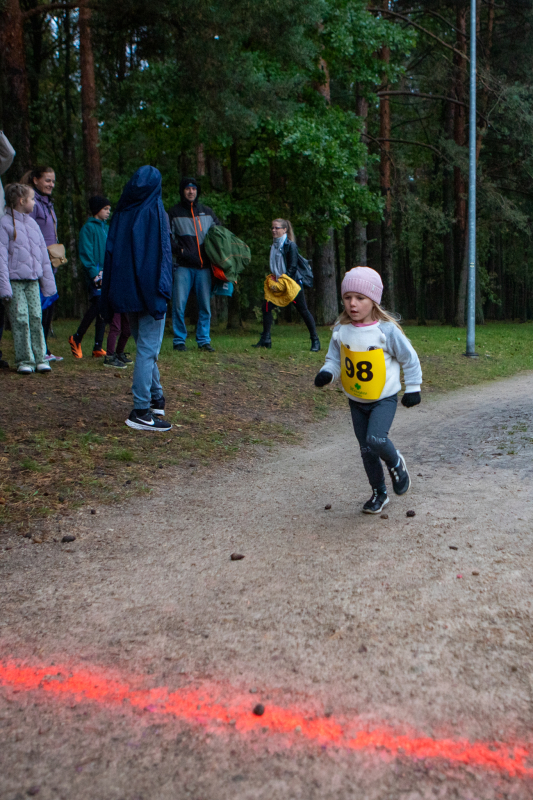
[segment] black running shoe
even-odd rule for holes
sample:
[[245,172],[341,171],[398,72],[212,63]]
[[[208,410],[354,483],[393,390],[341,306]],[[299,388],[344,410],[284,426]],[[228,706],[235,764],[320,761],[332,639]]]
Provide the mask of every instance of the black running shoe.
[[165,399],[162,395],[162,397],[158,399],[152,399],[151,401],[150,410],[152,414],[160,416],[165,416]]
[[389,504],[389,498],[386,491],[379,491],[373,488],[373,495],[364,505],[362,511],[367,514],[379,514],[385,505]]
[[215,352],[215,350],[210,343],[205,344],[200,346],[198,346],[198,349],[202,351],[213,352]]
[[116,354],[111,354],[113,355],[108,355],[104,356],[103,362],[104,366],[109,367],[116,369],[121,369],[126,368],[127,365],[120,360]]
[[133,359],[129,357],[129,353],[125,352],[121,352],[123,353],[116,353],[116,356],[118,360],[120,360],[123,364],[128,365],[133,363]]
[[404,458],[401,453],[397,450],[398,462],[394,467],[388,469],[391,477],[394,492],[398,495],[403,495],[408,491],[411,485],[411,480],[407,470]]
[[142,430],[164,432],[168,431],[172,428],[171,424],[159,419],[155,419],[149,409],[145,410],[137,410],[133,409],[125,423],[126,425],[137,430]]

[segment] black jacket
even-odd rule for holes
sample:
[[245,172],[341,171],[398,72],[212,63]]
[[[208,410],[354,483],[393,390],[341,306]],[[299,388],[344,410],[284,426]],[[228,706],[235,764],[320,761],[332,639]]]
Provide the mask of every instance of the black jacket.
[[296,243],[287,238],[282,248],[282,253],[286,267],[286,274],[296,282],[300,283],[298,271],[298,248]]
[[[211,208],[198,202],[200,189],[195,180],[184,178],[180,184],[180,193],[181,201],[169,211],[169,219],[171,235],[171,244],[176,266],[182,266],[202,269],[211,266],[210,261],[205,252],[204,240],[208,230],[213,225],[221,224]],[[184,197],[184,188],[192,182],[197,186],[198,194],[192,204]]]

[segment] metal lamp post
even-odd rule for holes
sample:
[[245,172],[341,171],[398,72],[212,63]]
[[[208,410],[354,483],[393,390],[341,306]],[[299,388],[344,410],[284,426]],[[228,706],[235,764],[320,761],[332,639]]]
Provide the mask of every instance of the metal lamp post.
[[476,125],[477,121],[476,104],[476,46],[477,0],[471,0],[470,23],[470,91],[469,122],[469,183],[468,206],[468,257],[469,261],[468,272],[467,305],[467,326],[466,357],[478,357],[475,351],[476,284]]

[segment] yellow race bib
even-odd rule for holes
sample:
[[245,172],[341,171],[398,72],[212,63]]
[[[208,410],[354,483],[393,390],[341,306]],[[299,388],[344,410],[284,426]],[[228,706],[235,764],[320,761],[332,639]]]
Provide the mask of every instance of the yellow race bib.
[[344,390],[355,399],[374,401],[379,399],[386,383],[386,369],[383,349],[377,349],[361,352],[353,352],[341,342],[341,380]]

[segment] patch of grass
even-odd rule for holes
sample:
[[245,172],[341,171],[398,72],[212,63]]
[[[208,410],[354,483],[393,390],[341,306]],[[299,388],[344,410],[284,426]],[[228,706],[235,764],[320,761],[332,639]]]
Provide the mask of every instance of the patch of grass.
[[476,348],[479,358],[468,358],[463,355],[466,348],[466,330],[446,326],[406,326],[405,331],[420,356],[424,377],[423,390],[445,391],[475,384],[485,381],[504,378],[525,370],[533,370],[533,324],[505,323],[489,323],[483,326],[476,326]]
[[20,465],[22,470],[28,470],[34,472],[38,472],[42,469],[40,465],[34,460],[28,457],[24,457],[22,460]]
[[117,461],[128,462],[132,462],[135,458],[133,451],[129,449],[118,447],[112,447],[106,454],[106,458],[111,459]]
[[[273,327],[273,349],[257,351],[250,346],[260,337],[257,323],[238,331],[214,330],[215,353],[199,352],[193,340],[184,354],[173,351],[170,329],[164,339],[159,363],[167,404],[167,416],[175,425],[169,433],[147,436],[123,425],[132,405],[130,386],[131,369],[116,374],[94,358],[72,359],[68,342],[72,321],[56,321],[53,348],[66,360],[53,365],[44,390],[39,376],[31,376],[22,383],[13,372],[0,371],[0,388],[4,410],[0,435],[0,481],[5,504],[0,504],[0,523],[64,512],[95,499],[104,502],[150,490],[171,465],[206,464],[235,457],[243,447],[271,447],[280,442],[297,441],[307,423],[325,418],[333,408],[347,408],[347,400],[338,387],[316,391],[312,380],[323,363],[331,332],[326,327],[319,330],[324,351],[311,354],[308,334],[304,326],[279,324]],[[421,357],[424,376],[423,393],[434,393],[505,377],[533,367],[533,324],[496,323],[476,328],[478,359],[465,359],[465,330],[441,326],[406,326],[405,331]],[[5,332],[2,343],[5,357],[13,363],[11,334]],[[522,432],[524,427],[516,425],[513,431]],[[131,339],[128,347],[135,352]],[[505,449],[515,447],[510,441]]]

